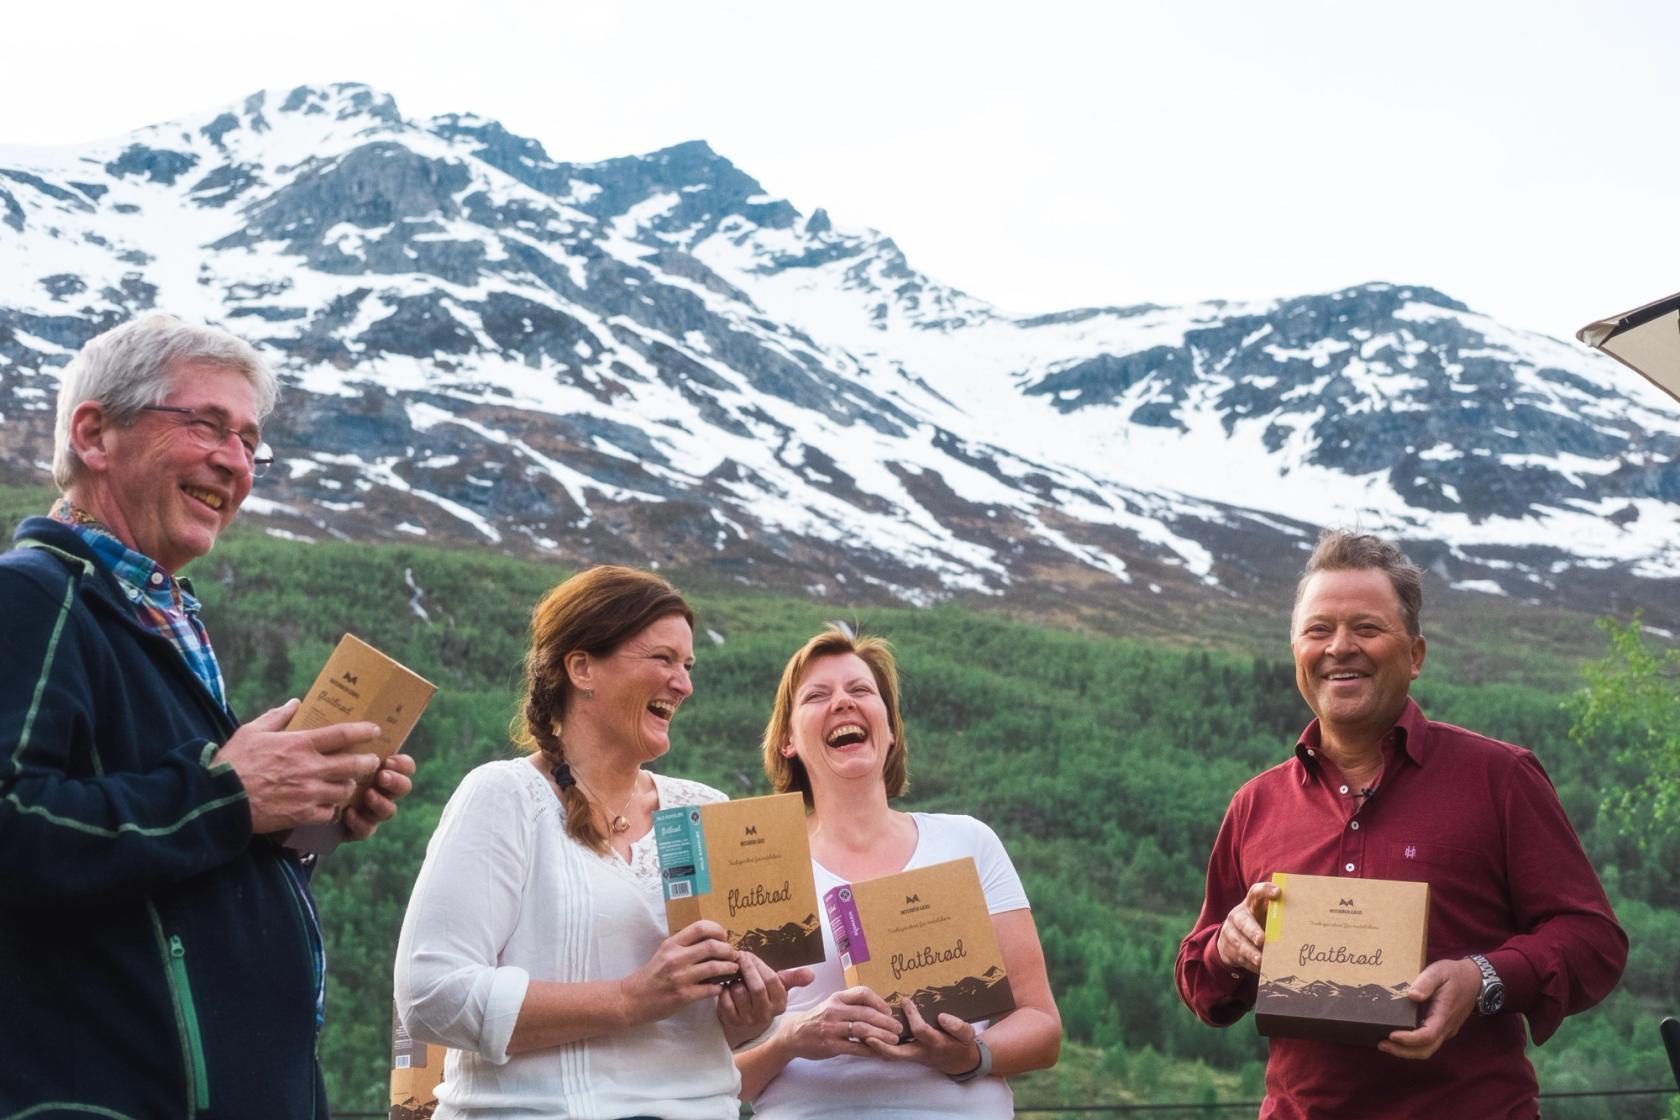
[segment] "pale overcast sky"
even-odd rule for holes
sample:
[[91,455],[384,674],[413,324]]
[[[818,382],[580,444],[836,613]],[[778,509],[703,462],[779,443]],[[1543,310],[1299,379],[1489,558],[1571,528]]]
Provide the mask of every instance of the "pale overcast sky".
[[1583,322],[1680,290],[1680,132],[1680,4],[1657,2],[1267,2],[817,2],[461,3],[291,0],[279,5],[89,3],[8,5],[0,32],[0,145],[81,143],[237,101],[256,89],[355,79],[390,92],[408,117],[472,110],[541,141],[555,159],[593,160],[700,138],[803,211],[825,206],[838,225],[887,232],[922,271],[1012,311],[1037,312],[1088,305],[1290,296],[1376,279],[1433,286],[1505,321],[1567,338]]

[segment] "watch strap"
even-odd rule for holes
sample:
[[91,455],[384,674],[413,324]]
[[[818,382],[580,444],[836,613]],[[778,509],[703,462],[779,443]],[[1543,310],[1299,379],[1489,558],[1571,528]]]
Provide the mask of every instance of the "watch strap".
[[981,1036],[977,1034],[973,1042],[979,1052],[979,1060],[976,1066],[972,1069],[959,1074],[950,1074],[946,1075],[954,1082],[961,1084],[981,1078],[990,1074],[992,1067],[992,1055],[989,1048]]
[[1494,1014],[1502,1009],[1505,996],[1505,991],[1502,979],[1486,957],[1481,954],[1472,954],[1467,958],[1477,965],[1481,973],[1482,980],[1475,1006],[1477,1013],[1484,1016]]

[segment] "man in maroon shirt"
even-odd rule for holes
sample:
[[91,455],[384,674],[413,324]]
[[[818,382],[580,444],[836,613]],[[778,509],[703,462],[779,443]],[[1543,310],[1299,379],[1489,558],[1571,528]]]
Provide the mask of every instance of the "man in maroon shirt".
[[1204,905],[1177,958],[1176,979],[1181,997],[1204,1022],[1221,1027],[1235,1022],[1255,1004],[1266,904],[1280,892],[1269,880],[1273,872],[1427,881],[1431,895],[1426,968],[1412,981],[1408,996],[1423,1005],[1419,1027],[1368,1047],[1279,1038],[1271,1040],[1262,1118],[1536,1117],[1538,1085],[1524,1052],[1528,1032],[1540,1044],[1553,1034],[1564,1016],[1592,1006],[1613,989],[1626,961],[1627,941],[1545,772],[1530,751],[1426,718],[1408,693],[1424,662],[1426,643],[1420,631],[1421,573],[1394,545],[1369,535],[1326,531],[1299,582],[1291,628],[1298,687],[1315,715],[1288,760],[1250,780],[1231,800],[1210,859]]

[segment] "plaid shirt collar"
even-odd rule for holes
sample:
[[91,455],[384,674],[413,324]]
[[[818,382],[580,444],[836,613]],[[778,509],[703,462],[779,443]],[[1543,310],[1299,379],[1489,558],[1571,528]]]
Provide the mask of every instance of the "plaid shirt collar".
[[70,527],[84,540],[100,565],[110,572],[133,606],[138,620],[149,630],[168,639],[182,655],[192,672],[204,683],[220,706],[227,708],[224,682],[207,634],[199,620],[200,603],[193,594],[189,580],[172,576],[153,560],[127,546],[89,512],[60,497],[47,516]]
[[201,607],[192,592],[191,582],[184,577],[173,577],[153,560],[126,545],[90,513],[61,497],[48,514],[51,518],[69,526],[81,536],[100,562],[118,581],[128,599],[138,608],[150,604],[159,609],[196,615]]

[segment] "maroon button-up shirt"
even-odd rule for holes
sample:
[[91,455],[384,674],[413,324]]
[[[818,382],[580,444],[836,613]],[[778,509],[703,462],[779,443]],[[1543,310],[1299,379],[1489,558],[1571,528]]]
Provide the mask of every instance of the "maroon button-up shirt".
[[1322,754],[1317,720],[1302,733],[1294,757],[1249,781],[1233,797],[1214,845],[1201,914],[1179,950],[1175,980],[1184,1002],[1209,1025],[1229,1026],[1253,1007],[1257,976],[1225,965],[1215,948],[1219,926],[1252,885],[1277,872],[1424,881],[1431,885],[1428,961],[1485,954],[1506,985],[1505,1011],[1485,1018],[1472,1013],[1459,1033],[1426,1061],[1401,1060],[1369,1047],[1286,1039],[1271,1039],[1262,1120],[1303,1118],[1532,1117],[1538,1115],[1537,1082],[1525,1055],[1524,1017],[1537,1044],[1552,1036],[1564,1016],[1592,1006],[1613,990],[1626,961],[1627,941],[1546,774],[1530,751],[1426,718],[1411,700],[1384,744],[1385,768],[1374,793],[1362,798]]

